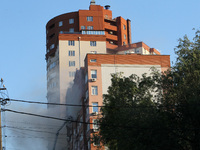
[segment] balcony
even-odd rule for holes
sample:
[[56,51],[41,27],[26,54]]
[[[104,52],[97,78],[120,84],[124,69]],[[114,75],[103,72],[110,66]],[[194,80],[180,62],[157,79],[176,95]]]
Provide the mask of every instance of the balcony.
[[106,33],[106,38],[114,41],[117,41],[118,39],[117,35],[110,34]]
[[117,31],[117,26],[112,25],[108,23],[105,23],[104,25],[105,29],[116,31]]
[[118,45],[114,45],[109,43],[106,43],[107,50],[108,49],[112,49],[113,50],[118,48]]

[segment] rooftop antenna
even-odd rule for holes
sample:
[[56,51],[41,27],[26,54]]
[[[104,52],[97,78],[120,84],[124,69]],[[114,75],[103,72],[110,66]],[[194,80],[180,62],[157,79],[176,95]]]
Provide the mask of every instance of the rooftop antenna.
[[91,0],[90,5],[96,5],[95,0]]

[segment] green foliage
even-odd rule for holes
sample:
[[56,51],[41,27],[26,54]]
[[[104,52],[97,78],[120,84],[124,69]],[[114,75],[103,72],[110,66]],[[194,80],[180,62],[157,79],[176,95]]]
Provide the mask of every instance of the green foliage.
[[[178,143],[181,145],[182,149],[189,150],[195,150],[200,149],[200,40],[199,31],[197,31],[194,38],[192,42],[186,36],[182,39],[179,39],[179,44],[175,50],[178,57],[176,63],[174,67],[173,66],[170,73],[166,76],[164,81],[166,94],[164,96],[165,101],[163,103],[164,106],[166,106],[169,115],[171,119],[171,126],[174,128],[173,131],[174,136],[178,139]],[[170,108],[169,106],[175,106]]]
[[112,83],[108,90],[108,94],[104,95],[104,105],[107,106],[102,108],[102,117],[100,120],[100,133],[101,141],[112,150],[126,150],[130,149],[137,150],[158,150],[162,149],[171,150],[200,150],[200,40],[199,31],[197,31],[192,42],[185,36],[183,39],[179,39],[179,44],[175,50],[177,57],[177,61],[173,67],[162,75],[153,68],[151,76],[145,75],[144,73],[140,79],[137,75],[132,75],[129,77],[123,77],[122,74],[112,74]]
[[[107,106],[102,109],[102,113],[103,117],[100,121],[101,124],[100,129],[100,134],[102,137],[102,141],[112,150],[125,150],[130,149],[141,150],[150,149],[159,150],[164,145],[163,149],[167,148],[171,140],[168,135],[169,129],[166,127],[168,126],[165,115],[164,113],[159,112],[158,108],[160,101],[162,91],[161,88],[161,76],[155,69],[151,76],[148,76],[144,73],[140,79],[137,75],[132,75],[129,77],[124,77],[120,74],[112,74],[112,84],[108,90],[108,94],[104,95],[104,105]],[[165,128],[165,130],[162,129]]]

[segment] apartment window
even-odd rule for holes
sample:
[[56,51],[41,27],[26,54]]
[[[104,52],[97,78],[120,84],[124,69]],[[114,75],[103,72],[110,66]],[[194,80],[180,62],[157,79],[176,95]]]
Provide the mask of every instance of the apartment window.
[[50,39],[52,39],[55,35],[55,33],[54,33],[50,35],[49,38]]
[[86,115],[89,115],[89,107],[87,107],[86,110]]
[[87,133],[90,129],[90,124],[87,124]]
[[91,70],[91,78],[95,78],[96,80],[97,76],[97,70]]
[[53,82],[47,86],[49,87],[47,88],[51,89],[57,87],[57,83],[55,82]]
[[85,96],[86,99],[88,99],[88,96],[89,94],[87,89]]
[[126,30],[126,25],[123,25],[124,30]]
[[75,56],[75,51],[74,50],[70,50],[68,53],[68,56]]
[[83,34],[94,35],[105,35],[105,31],[82,31],[81,33]]
[[69,61],[69,67],[75,66],[75,61]]
[[55,44],[53,44],[50,46],[50,50],[54,48],[55,46]]
[[124,38],[126,41],[126,34],[124,34]]
[[55,68],[57,64],[58,63],[54,62],[52,63],[51,63],[47,69],[47,71],[49,71],[54,68]]
[[89,30],[93,30],[93,26],[87,26],[88,31]]
[[88,79],[88,74],[86,74],[85,77],[85,83],[87,83]]
[[98,130],[99,129],[98,120],[97,119],[93,119],[93,128],[94,130]]
[[85,26],[81,26],[81,29],[85,29]]
[[73,19],[69,19],[69,24],[73,24],[74,23],[74,19],[72,18]]
[[60,21],[59,23],[59,27],[62,26],[63,26],[63,21]]
[[69,75],[69,77],[75,77],[75,72],[71,72],[70,70]]
[[91,16],[87,16],[87,21],[93,21],[93,17]]
[[75,42],[73,41],[68,41],[68,45],[70,46],[74,46],[75,44]]
[[90,59],[90,62],[97,62],[97,60],[95,59]]
[[123,45],[126,45],[126,42],[123,42]]
[[51,24],[53,25],[49,26],[49,29],[51,29],[55,27],[55,24]]
[[70,28],[69,31],[69,32],[73,33],[74,32],[74,28]]
[[90,46],[96,46],[96,41],[90,41]]
[[98,87],[96,86],[92,86],[92,95],[98,95]]
[[81,132],[80,141],[84,140],[83,139],[83,136]]
[[88,150],[90,150],[91,146],[90,148],[90,140],[88,140]]
[[98,113],[98,102],[94,102],[93,104],[92,102],[92,112],[94,113]]
[[62,34],[65,32],[61,31],[58,33]]
[[136,52],[137,53],[141,52],[137,49]]

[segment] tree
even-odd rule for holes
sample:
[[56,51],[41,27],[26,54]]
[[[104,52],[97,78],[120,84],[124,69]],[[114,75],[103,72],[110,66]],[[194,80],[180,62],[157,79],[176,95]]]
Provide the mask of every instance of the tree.
[[[199,31],[197,31],[193,40],[194,41],[190,41],[186,35],[183,39],[179,39],[179,44],[175,50],[175,53],[178,55],[177,60],[174,66],[168,74],[163,79],[163,87],[166,92],[164,96],[163,106],[166,106],[169,118],[170,123],[173,129],[171,134],[178,139],[178,142],[184,150],[195,150],[200,149],[200,36]],[[168,106],[173,106],[171,108]]]
[[177,57],[175,65],[168,71],[161,75],[154,70],[151,76],[143,75],[140,79],[137,75],[132,75],[129,77],[124,77],[120,74],[112,74],[112,83],[108,90],[108,94],[104,95],[104,105],[107,106],[102,108],[102,117],[100,120],[100,135],[102,142],[112,150],[125,150],[129,149],[138,150],[158,150],[162,149],[179,150],[195,150],[200,149],[200,34],[198,30],[192,42],[185,35],[183,39],[179,39],[179,44],[175,50]]
[[[107,145],[111,150],[125,150],[129,149],[140,150],[148,150],[152,149],[156,150],[165,149],[169,149],[169,144],[177,145],[174,140],[170,139],[168,125],[166,118],[164,113],[160,112],[158,108],[160,99],[162,94],[161,85],[161,77],[159,73],[154,70],[151,76],[148,76],[144,73],[140,79],[137,75],[132,75],[129,77],[124,77],[120,74],[112,74],[112,83],[108,90],[108,94],[104,95],[104,103],[105,107],[102,108],[102,114],[103,116],[100,120],[100,135],[103,143]],[[178,149],[174,145],[174,149]]]

